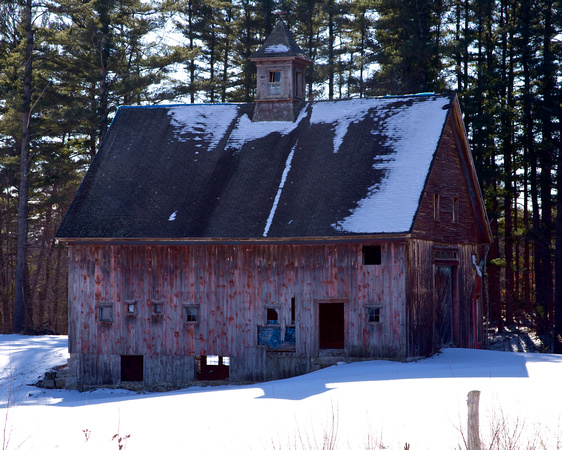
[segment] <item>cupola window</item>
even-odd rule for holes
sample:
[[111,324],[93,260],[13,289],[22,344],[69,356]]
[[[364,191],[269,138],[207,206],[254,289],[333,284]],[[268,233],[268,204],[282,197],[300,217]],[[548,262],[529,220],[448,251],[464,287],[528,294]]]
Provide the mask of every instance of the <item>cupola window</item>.
[[269,73],[269,95],[280,95],[281,93],[281,72],[276,71],[272,71],[270,72]]

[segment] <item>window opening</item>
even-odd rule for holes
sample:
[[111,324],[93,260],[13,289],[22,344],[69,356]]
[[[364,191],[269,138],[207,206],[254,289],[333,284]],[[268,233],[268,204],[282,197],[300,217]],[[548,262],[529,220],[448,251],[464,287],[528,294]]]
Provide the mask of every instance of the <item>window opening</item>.
[[137,310],[136,309],[136,302],[134,301],[127,301],[126,304],[126,314],[128,315],[132,315],[136,314]]
[[103,322],[112,322],[113,320],[113,306],[111,305],[99,305],[98,308],[98,321]]
[[439,194],[435,194],[434,197],[434,218],[435,220],[439,220],[440,203],[440,199]]
[[453,222],[456,223],[458,222],[458,203],[458,198],[457,197],[453,197]]
[[362,265],[380,265],[382,261],[382,254],[380,245],[376,245],[372,246],[362,246]]
[[217,355],[207,355],[206,358],[206,362],[208,366],[218,366],[219,364],[219,356]]
[[433,253],[434,261],[442,263],[447,263],[455,265],[458,265],[459,261],[458,249],[454,247],[442,247],[434,246]]
[[291,323],[294,324],[295,322],[295,318],[296,314],[295,310],[296,308],[296,304],[295,297],[292,297],[291,300]]
[[121,355],[121,381],[128,382],[143,382],[143,355]]
[[277,310],[274,308],[267,308],[266,316],[266,320],[267,324],[277,324],[279,323]]
[[198,380],[203,380],[207,381],[228,379],[229,375],[230,357],[217,355],[203,355],[196,357],[196,376]]
[[281,77],[281,72],[277,72],[276,70],[275,72],[271,71],[273,72],[269,72],[269,95],[280,95],[281,93],[281,83],[280,85]]
[[184,309],[184,321],[187,323],[197,323],[198,321],[198,306],[185,306]]
[[163,313],[163,306],[161,302],[152,302],[152,313],[156,315],[162,315]]
[[367,317],[368,323],[380,323],[381,308],[379,307],[367,307]]

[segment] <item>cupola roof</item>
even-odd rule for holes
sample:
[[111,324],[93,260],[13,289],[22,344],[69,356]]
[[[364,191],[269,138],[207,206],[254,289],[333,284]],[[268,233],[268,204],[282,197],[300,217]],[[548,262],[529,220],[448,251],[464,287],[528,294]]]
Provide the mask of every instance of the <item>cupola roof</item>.
[[271,33],[267,38],[264,44],[254,53],[250,57],[251,60],[258,58],[279,57],[298,57],[309,60],[303,51],[296,42],[285,21],[279,20]]

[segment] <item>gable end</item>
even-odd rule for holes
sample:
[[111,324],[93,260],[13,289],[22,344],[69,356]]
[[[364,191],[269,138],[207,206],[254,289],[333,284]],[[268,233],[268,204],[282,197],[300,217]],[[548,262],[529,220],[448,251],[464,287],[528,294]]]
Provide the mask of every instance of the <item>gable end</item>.
[[468,146],[463,144],[463,134],[460,133],[457,119],[458,105],[454,104],[450,112],[429,174],[413,229],[413,237],[445,243],[469,243],[492,242],[489,227],[483,206],[483,202],[470,155],[466,153]]

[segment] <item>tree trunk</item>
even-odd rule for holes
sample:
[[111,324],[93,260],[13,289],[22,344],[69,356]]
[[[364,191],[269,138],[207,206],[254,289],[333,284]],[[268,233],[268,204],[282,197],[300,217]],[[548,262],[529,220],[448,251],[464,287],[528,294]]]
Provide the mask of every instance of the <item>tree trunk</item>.
[[33,46],[32,13],[32,0],[27,0],[25,7],[25,32],[26,44],[24,68],[24,83],[22,116],[22,140],[20,158],[20,180],[18,198],[18,238],[15,283],[15,298],[13,324],[14,333],[22,333],[26,326],[30,325],[30,317],[26,317],[26,312],[30,312],[30,306],[27,297],[27,275],[26,271],[28,234],[28,206],[29,184],[29,159],[31,107],[32,72]]
[[328,97],[331,101],[334,97],[334,39],[335,41],[334,32],[334,10],[335,6],[332,0],[328,5]]
[[[558,195],[556,204],[557,208],[556,223],[555,231],[556,237],[555,260],[555,294],[554,329],[555,333],[554,346],[554,353],[562,354],[562,195]],[[557,173],[556,182],[558,193],[562,192],[562,145],[559,145],[557,164]]]
[[101,1],[99,13],[101,25],[101,39],[99,43],[100,62],[99,73],[100,77],[99,94],[99,145],[103,141],[109,124],[109,115],[108,104],[109,88],[108,83],[110,50],[109,7],[106,1]]

